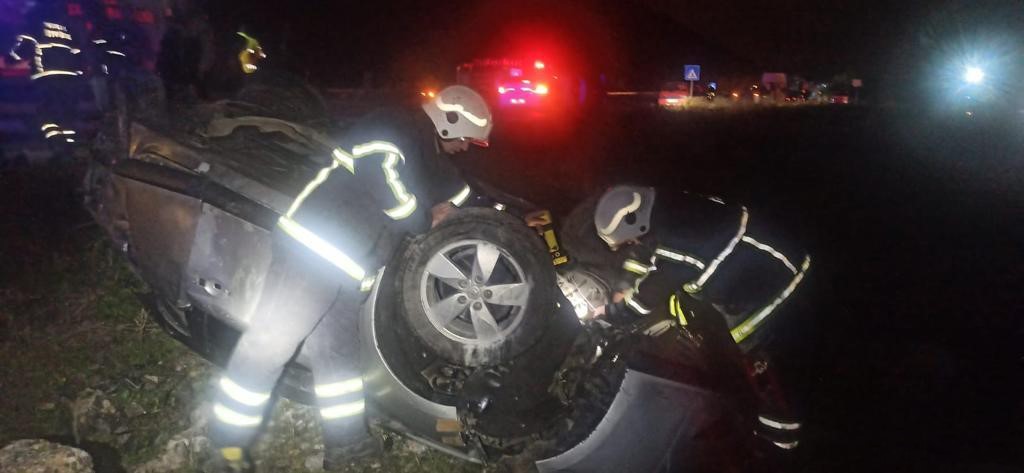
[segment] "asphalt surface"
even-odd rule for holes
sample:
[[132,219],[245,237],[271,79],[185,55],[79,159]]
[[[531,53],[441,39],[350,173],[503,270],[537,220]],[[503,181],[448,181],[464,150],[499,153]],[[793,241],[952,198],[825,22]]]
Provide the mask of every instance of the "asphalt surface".
[[1024,252],[1024,120],[933,117],[913,108],[815,107],[663,113],[645,105],[596,109],[578,117],[562,117],[549,123],[499,116],[491,146],[457,158],[464,171],[563,214],[581,199],[615,182],[651,183],[665,192],[685,189],[747,204],[754,218],[764,218],[798,235],[815,260],[800,296],[813,301],[814,316],[785,324],[789,344],[782,355],[806,420],[801,447],[793,454],[792,471],[1019,471],[1024,462],[1024,298],[1022,289]]
[[747,204],[754,219],[764,218],[798,235],[815,260],[801,297],[810,298],[815,309],[812,319],[787,321],[789,344],[783,356],[806,419],[803,444],[794,455],[794,471],[1018,471],[1024,464],[1024,297],[1024,257],[1024,121],[1020,116],[976,119],[955,116],[933,117],[918,109],[827,106],[735,111],[665,113],[646,107],[591,112],[573,129],[550,134],[546,126],[498,118],[492,147],[459,159],[465,170],[511,192],[563,212],[580,199],[612,183],[632,182],[656,185],[664,192],[690,190]]

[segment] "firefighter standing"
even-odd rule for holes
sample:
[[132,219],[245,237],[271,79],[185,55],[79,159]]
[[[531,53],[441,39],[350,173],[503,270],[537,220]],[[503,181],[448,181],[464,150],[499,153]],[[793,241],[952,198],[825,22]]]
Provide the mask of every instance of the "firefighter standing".
[[748,370],[757,391],[759,416],[755,432],[776,447],[787,450],[796,447],[800,423],[794,420],[767,367],[763,349],[769,333],[764,326],[793,304],[785,304],[803,280],[810,266],[810,257],[801,252],[780,247],[780,242],[770,240],[768,229],[750,216],[746,207],[728,204],[717,198],[708,198],[686,193],[679,194],[657,193],[652,187],[616,186],[606,191],[597,203],[593,220],[598,235],[612,251],[622,251],[622,282],[615,303],[597,309],[597,314],[628,321],[643,317],[656,320],[667,329],[671,325],[694,325],[694,307],[687,307],[687,300],[697,300],[693,305],[709,305],[725,317],[721,331],[728,345],[735,343],[747,359],[754,360]]
[[94,36],[91,42],[94,48],[96,69],[93,75],[93,92],[97,99],[97,103],[100,109],[105,111],[111,109],[113,87],[120,79],[128,74],[137,65],[140,58],[138,52],[141,48],[136,44],[142,40],[128,22],[120,22],[109,21],[101,23],[95,30]]
[[79,45],[68,24],[66,11],[62,8],[62,2],[40,3],[28,16],[30,30],[17,36],[15,44],[9,55],[17,61],[26,60],[30,62],[32,87],[38,95],[37,115],[41,133],[46,141],[56,150],[64,150],[76,141],[76,124],[79,86],[82,74]]
[[156,68],[164,84],[166,97],[169,104],[193,104],[203,96],[202,77],[211,68],[213,63],[214,35],[208,17],[201,9],[184,4],[176,8],[167,25],[166,31],[161,39],[156,64]]
[[245,86],[249,76],[257,72],[260,65],[267,57],[258,39],[245,32],[244,28],[240,31],[224,34],[215,41],[213,60],[210,67],[203,73],[201,95],[208,100],[215,100],[233,97]]
[[325,469],[335,469],[348,459],[377,451],[376,441],[368,435],[363,414],[365,405],[357,331],[357,314],[367,292],[372,288],[378,269],[388,261],[405,236],[422,233],[469,197],[470,189],[442,155],[465,151],[472,142],[486,146],[492,123],[490,112],[480,96],[466,87],[452,85],[412,114],[390,111],[375,113],[355,126],[333,153],[331,163],[317,172],[297,194],[290,208],[281,216],[273,235],[273,257],[259,302],[220,379],[210,436],[231,469],[246,469],[246,449],[262,424],[273,389],[285,366],[301,344],[311,364],[325,441]]

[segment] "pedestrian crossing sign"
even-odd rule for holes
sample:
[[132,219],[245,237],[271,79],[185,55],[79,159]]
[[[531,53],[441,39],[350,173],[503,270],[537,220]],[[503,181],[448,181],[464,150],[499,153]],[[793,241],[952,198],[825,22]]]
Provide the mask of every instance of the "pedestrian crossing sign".
[[684,70],[684,80],[691,81],[700,81],[700,65],[685,65]]

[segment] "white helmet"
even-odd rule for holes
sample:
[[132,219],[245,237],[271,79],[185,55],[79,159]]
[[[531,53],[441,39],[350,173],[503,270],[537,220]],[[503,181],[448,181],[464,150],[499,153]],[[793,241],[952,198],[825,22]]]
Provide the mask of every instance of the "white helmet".
[[650,187],[629,186],[621,185],[612,187],[603,194],[595,210],[594,221],[598,236],[610,246],[615,247],[628,241],[640,238],[650,230],[650,219],[655,197],[655,190]]
[[423,103],[422,107],[434,124],[440,137],[444,139],[465,139],[484,147],[488,146],[488,139],[493,123],[492,115],[484,99],[476,92],[468,87],[460,85],[454,85],[442,89],[434,98]]

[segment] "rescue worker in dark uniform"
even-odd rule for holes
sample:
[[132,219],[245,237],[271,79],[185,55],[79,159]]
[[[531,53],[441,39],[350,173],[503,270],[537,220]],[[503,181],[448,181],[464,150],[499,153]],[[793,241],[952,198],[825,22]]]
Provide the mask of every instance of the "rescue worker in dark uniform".
[[92,42],[96,49],[98,62],[101,74],[116,77],[122,74],[132,63],[130,56],[130,51],[133,47],[131,39],[131,29],[117,24],[109,24],[98,30]]
[[38,95],[38,107],[36,112],[43,137],[56,151],[65,149],[76,141],[76,124],[79,86],[82,74],[79,43],[69,27],[63,2],[41,3],[27,15],[30,31],[18,35],[9,56],[18,61],[27,60],[31,66],[31,78],[33,89]]
[[169,19],[165,32],[160,42],[156,65],[157,71],[164,84],[166,97],[169,104],[193,104],[202,98],[202,77],[211,66],[214,47],[214,36],[207,16],[201,7],[181,4]]
[[728,204],[718,198],[709,198],[687,193],[656,192],[652,187],[616,186],[605,192],[597,203],[593,218],[598,237],[613,251],[621,252],[621,278],[614,303],[597,309],[594,314],[625,322],[646,318],[652,326],[647,333],[657,333],[675,326],[685,330],[693,328],[695,317],[700,317],[699,306],[713,307],[714,317],[724,317],[724,323],[701,321],[700,327],[721,327],[719,339],[730,345],[734,343],[749,363],[746,370],[758,398],[758,423],[754,432],[776,447],[787,450],[797,447],[799,425],[768,368],[769,359],[764,349],[771,332],[764,327],[793,306],[791,299],[810,268],[810,256],[773,238],[768,226],[751,217],[746,207]]
[[285,366],[301,344],[310,361],[325,439],[325,469],[337,469],[348,459],[377,452],[376,441],[369,436],[363,416],[365,406],[357,330],[359,309],[375,280],[379,268],[386,264],[405,237],[422,233],[469,198],[470,190],[444,155],[466,151],[470,142],[486,146],[493,120],[483,99],[467,87],[452,85],[422,106],[422,111],[387,111],[373,114],[354,127],[333,151],[331,164],[318,171],[297,194],[291,206],[280,218],[273,234],[273,257],[257,307],[227,364],[213,410],[212,439],[230,469],[245,470],[246,452],[263,420],[273,390]]
[[259,66],[267,57],[258,39],[248,33],[243,28],[239,31],[222,33],[215,42],[212,65],[202,76],[202,94],[206,100],[216,100],[234,96],[240,90],[244,87],[248,78],[259,70]]
[[100,23],[94,31],[91,42],[94,49],[95,70],[93,72],[93,88],[97,103],[101,110],[106,111],[112,108],[112,94],[118,81],[131,73],[139,65],[142,36],[130,22],[109,20]]

